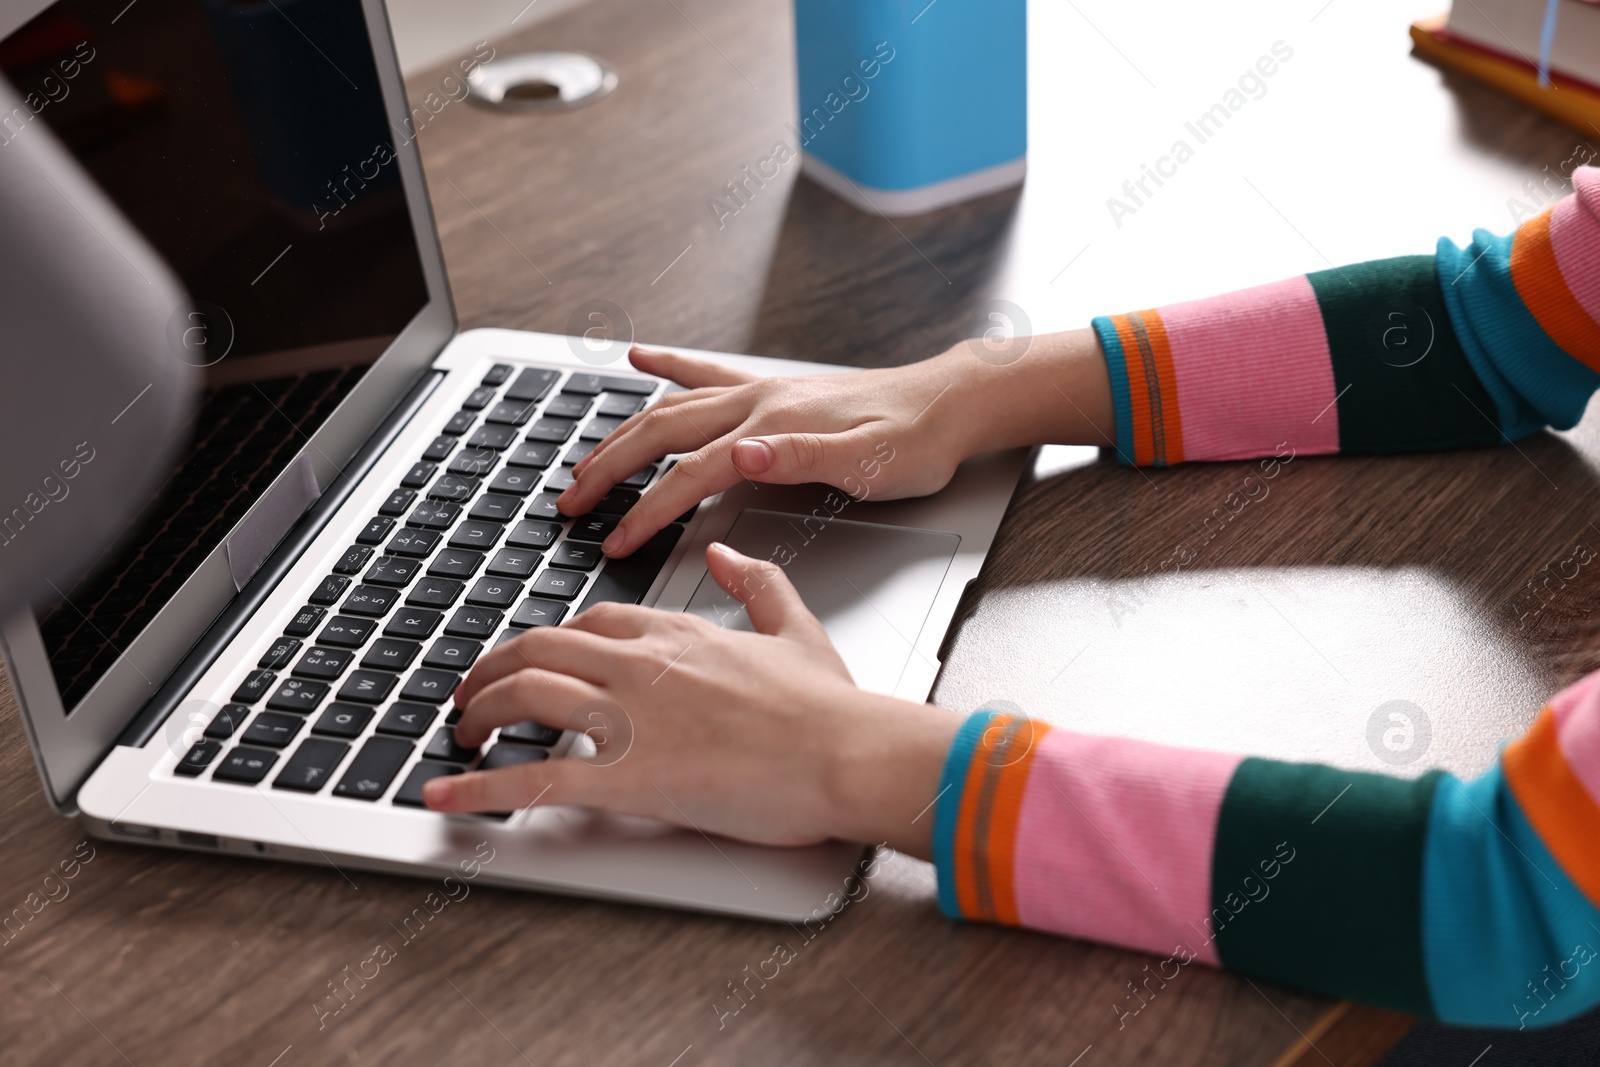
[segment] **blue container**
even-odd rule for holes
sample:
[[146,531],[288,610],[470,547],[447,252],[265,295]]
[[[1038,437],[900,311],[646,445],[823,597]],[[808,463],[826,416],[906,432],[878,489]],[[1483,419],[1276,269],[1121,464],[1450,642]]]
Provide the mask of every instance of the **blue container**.
[[803,173],[858,207],[891,215],[915,214],[1022,183],[1026,167],[1026,0],[795,0],[799,105],[797,133],[803,152]]

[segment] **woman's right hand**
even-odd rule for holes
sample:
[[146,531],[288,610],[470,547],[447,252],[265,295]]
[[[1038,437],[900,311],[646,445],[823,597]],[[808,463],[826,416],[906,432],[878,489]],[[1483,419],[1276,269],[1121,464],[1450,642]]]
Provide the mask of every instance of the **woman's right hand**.
[[702,500],[744,481],[784,484],[824,482],[856,498],[892,499],[933,493],[948,483],[960,461],[985,448],[987,406],[975,397],[972,380],[992,371],[959,346],[940,356],[903,367],[834,375],[760,378],[710,362],[635,346],[629,355],[635,368],[686,386],[625,421],[573,469],[578,480],[561,495],[558,507],[569,516],[587,513],[612,487],[643,467],[667,455],[683,454],[671,470],[632,507],[602,547],[608,556],[626,556],[678,516]]

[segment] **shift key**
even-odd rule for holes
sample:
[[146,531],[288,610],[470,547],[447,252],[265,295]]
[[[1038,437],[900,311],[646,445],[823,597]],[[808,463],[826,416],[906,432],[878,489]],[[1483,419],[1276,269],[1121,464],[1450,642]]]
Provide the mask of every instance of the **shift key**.
[[391,737],[372,737],[365,742],[333,791],[338,796],[373,801],[381,797],[410,755],[414,747],[410,742]]

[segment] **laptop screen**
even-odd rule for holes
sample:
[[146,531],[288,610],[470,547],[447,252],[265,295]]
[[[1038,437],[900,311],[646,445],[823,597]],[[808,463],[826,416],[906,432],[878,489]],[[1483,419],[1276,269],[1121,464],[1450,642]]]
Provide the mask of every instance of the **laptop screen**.
[[207,389],[190,428],[189,445],[160,491],[112,548],[39,621],[64,707],[72,709],[256,500],[373,362],[428,302],[428,291],[400,177],[360,0],[59,0],[0,40],[0,67],[26,106],[0,118],[0,148],[41,123],[56,135],[171,266],[194,301],[195,311],[168,328],[174,356],[206,367]]

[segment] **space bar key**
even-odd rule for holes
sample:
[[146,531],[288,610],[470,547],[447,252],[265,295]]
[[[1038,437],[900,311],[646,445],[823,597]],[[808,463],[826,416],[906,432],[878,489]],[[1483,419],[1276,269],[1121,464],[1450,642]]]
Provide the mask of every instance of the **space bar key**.
[[608,601],[636,604],[640,603],[653,584],[682,534],[684,528],[676,524],[670,524],[652,537],[629,557],[609,561],[593,583],[579,610],[584,610],[597,603]]

